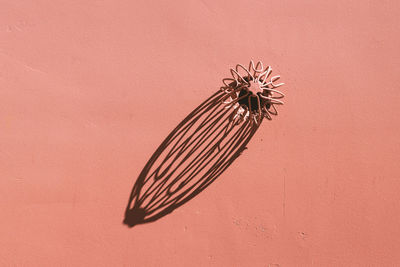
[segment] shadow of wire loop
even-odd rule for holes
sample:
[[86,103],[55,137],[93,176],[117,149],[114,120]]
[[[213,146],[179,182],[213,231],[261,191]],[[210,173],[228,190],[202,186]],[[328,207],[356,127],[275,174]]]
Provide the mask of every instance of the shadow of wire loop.
[[154,153],[141,172],[134,185],[126,209],[124,223],[130,227],[154,221],[163,217],[193,198],[218,178],[243,151],[261,123],[257,124],[252,123],[247,120],[236,124],[233,119],[236,111],[232,108],[227,108],[223,102],[227,98],[225,93],[218,91],[192,111],[166,138]]

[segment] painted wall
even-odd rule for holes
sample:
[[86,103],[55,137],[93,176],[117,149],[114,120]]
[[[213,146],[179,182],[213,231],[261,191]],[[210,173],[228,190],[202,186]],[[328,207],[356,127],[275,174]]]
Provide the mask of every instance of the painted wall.
[[[400,202],[399,131],[400,11],[398,1],[291,0],[271,1],[115,1],[1,0],[0,8],[0,266],[345,266],[395,266],[400,264]],[[129,228],[121,222],[133,184],[151,155],[170,132],[185,116],[220,87],[222,78],[229,76],[229,68],[238,63],[248,64],[249,59],[262,60],[273,67],[273,73],[282,75],[286,102],[272,122],[265,121],[244,152],[212,185],[179,209],[155,222]]]

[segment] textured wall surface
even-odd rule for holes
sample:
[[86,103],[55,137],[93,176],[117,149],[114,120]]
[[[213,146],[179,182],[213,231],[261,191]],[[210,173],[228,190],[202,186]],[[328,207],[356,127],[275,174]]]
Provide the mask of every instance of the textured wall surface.
[[[292,0],[270,1],[224,1],[200,0],[178,1],[120,1],[0,0],[0,265],[47,266],[389,266],[400,265],[400,176],[399,153],[400,105],[400,46],[399,5],[397,1]],[[184,205],[158,221],[129,228],[121,223],[132,186],[148,159],[171,130],[191,111],[220,87],[222,78],[229,76],[229,68],[238,63],[248,64],[249,59],[261,60],[270,65],[286,84],[282,90],[286,93],[285,106],[279,108],[279,116],[263,123],[243,154],[208,188]]]

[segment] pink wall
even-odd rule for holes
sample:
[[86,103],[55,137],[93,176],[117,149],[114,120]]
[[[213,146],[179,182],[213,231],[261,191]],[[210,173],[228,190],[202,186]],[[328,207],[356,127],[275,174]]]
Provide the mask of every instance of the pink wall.
[[[400,220],[399,133],[400,9],[397,1],[292,0],[270,1],[114,1],[2,0],[0,4],[0,193],[0,265],[55,266],[390,266],[400,265]],[[250,59],[261,60],[272,66],[285,82],[286,105],[279,109],[280,115],[271,122],[264,122],[242,156],[208,188],[188,203],[156,222],[129,228],[122,224],[124,210],[132,187],[142,168],[163,139],[189,112],[221,86],[221,79],[229,75],[229,68],[238,63],[247,64]]]

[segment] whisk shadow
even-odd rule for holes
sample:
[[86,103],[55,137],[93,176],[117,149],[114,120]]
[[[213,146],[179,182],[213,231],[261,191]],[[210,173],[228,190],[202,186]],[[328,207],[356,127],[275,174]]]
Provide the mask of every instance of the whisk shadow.
[[125,211],[125,217],[123,223],[130,227],[155,221],[170,213],[196,196],[218,178],[242,152],[259,127],[247,120],[239,124],[234,123],[235,109],[226,107],[223,102],[225,96],[223,92],[218,91],[202,103],[195,109],[171,132],[154,153],[144,167],[134,185]]

